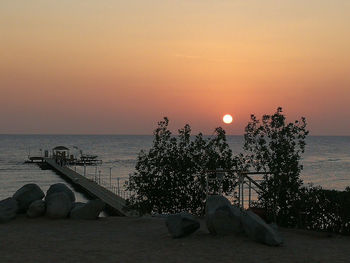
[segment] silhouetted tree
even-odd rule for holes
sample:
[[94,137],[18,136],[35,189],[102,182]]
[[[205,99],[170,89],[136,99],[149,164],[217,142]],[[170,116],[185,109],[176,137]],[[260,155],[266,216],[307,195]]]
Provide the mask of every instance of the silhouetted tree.
[[[169,120],[165,118],[157,124],[158,126],[154,133],[153,145],[148,152],[142,151],[139,154],[136,166],[136,171],[130,178],[127,188],[133,193],[127,201],[130,209],[134,209],[138,211],[142,214],[147,213],[174,213],[182,211],[187,211],[199,215],[203,212],[205,203],[206,193],[206,171],[218,168],[229,169],[236,169],[240,164],[240,156],[233,158],[231,150],[226,141],[225,131],[221,128],[216,128],[213,136],[206,138],[200,133],[193,138],[191,135],[191,129],[189,125],[185,125],[183,129],[178,130],[178,136],[173,136],[168,128]],[[234,190],[235,182],[232,173],[223,180],[223,193],[230,194]]]
[[280,225],[296,225],[298,214],[298,201],[300,198],[300,190],[302,183],[300,177],[300,173],[303,167],[300,163],[301,155],[305,149],[305,139],[308,133],[306,129],[306,121],[304,117],[292,123],[287,123],[285,117],[282,112],[282,108],[279,107],[274,115],[264,115],[261,121],[257,119],[254,115],[251,115],[251,120],[246,127],[244,136],[245,140],[244,147],[248,154],[252,167],[259,171],[268,171],[273,174],[270,176],[265,176],[261,185],[264,190],[259,195],[259,203],[265,207],[270,213],[275,215]]

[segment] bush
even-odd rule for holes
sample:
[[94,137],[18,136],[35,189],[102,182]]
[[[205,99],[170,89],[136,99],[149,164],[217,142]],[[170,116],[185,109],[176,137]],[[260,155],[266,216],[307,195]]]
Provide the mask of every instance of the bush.
[[318,230],[346,234],[350,234],[350,189],[348,188],[344,191],[328,190],[322,189],[320,186],[316,187],[311,185],[311,186],[302,188],[300,197],[300,227],[302,227],[311,230]]
[[259,194],[259,202],[261,206],[265,207],[269,215],[274,215],[274,221],[283,226],[292,226],[296,225],[298,218],[298,203],[302,182],[300,178],[300,173],[303,167],[300,164],[301,155],[304,151],[305,147],[305,139],[308,133],[306,129],[306,122],[305,117],[292,123],[287,123],[285,117],[282,113],[282,108],[278,108],[275,114],[271,115],[264,115],[261,121],[257,119],[254,115],[251,115],[251,120],[245,128],[245,139],[244,148],[247,152],[251,166],[258,171],[270,172],[272,175],[265,175],[261,184],[263,190]]
[[[154,136],[153,145],[148,152],[142,151],[139,154],[136,166],[136,171],[130,178],[127,189],[133,193],[127,201],[128,207],[138,211],[142,214],[147,213],[176,213],[182,211],[187,211],[193,214],[199,215],[203,214],[206,195],[206,171],[216,169],[220,167],[224,169],[240,169],[241,156],[233,158],[231,150],[226,141],[225,131],[221,128],[215,129],[215,134],[209,138],[205,138],[201,133],[192,138],[190,125],[186,125],[178,131],[178,136],[173,136],[168,127],[169,122],[167,118],[163,120],[158,123],[158,127],[154,132]],[[228,174],[223,183],[223,194],[232,194],[235,186],[234,174]],[[218,186],[214,184],[212,190],[217,190]]]

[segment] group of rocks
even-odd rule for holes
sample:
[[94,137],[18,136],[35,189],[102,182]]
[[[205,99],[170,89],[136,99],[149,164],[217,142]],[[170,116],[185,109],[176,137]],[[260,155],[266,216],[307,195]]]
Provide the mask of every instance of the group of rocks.
[[[91,200],[86,203],[76,202],[74,193],[64,184],[58,183],[50,186],[45,195],[38,185],[34,184],[27,184],[16,191],[12,197],[0,201],[0,223],[6,222],[15,218],[17,214],[25,214],[30,218],[34,218],[44,216],[54,219],[72,218],[73,219],[97,219],[105,204],[100,200]],[[239,234],[244,233],[252,239],[265,244],[273,246],[281,245],[283,241],[275,225],[270,225],[252,211],[244,210],[232,205],[229,200],[222,196],[214,195],[208,198],[206,204],[205,215],[206,225],[208,230],[211,234],[218,235]],[[200,223],[189,213],[184,212],[167,216],[166,223],[169,233],[175,238],[183,237],[191,234],[200,228]]]
[[100,200],[92,200],[86,203],[76,202],[74,192],[65,185],[66,184],[58,183],[50,186],[45,195],[41,188],[36,184],[27,184],[16,191],[12,197],[0,201],[0,222],[6,222],[15,218],[17,214],[24,214],[26,213],[29,218],[34,218],[42,216],[46,216],[53,219],[71,218],[74,219],[97,219],[105,204]]
[[[209,232],[214,235],[219,235],[240,234],[244,233],[253,240],[272,246],[277,246],[281,245],[283,241],[281,235],[278,233],[276,224],[268,224],[260,217],[250,210],[243,210],[238,207],[231,204],[229,200],[222,196],[214,195],[208,198],[206,203],[205,216],[206,225]],[[166,217],[166,225],[170,234],[175,238],[183,237],[191,234],[200,228],[200,223],[191,214],[184,212],[168,216]]]

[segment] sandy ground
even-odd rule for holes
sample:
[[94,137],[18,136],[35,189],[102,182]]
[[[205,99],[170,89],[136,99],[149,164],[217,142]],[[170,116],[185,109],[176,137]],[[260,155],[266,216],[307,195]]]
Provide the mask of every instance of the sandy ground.
[[121,218],[116,217],[102,218],[96,221],[50,220],[45,218],[35,219],[29,219],[22,217],[0,226],[0,262],[137,262],[242,262],[249,263],[276,262],[280,263],[289,262],[297,263],[330,262],[350,262],[350,237],[323,234],[305,231],[286,229],[280,229],[286,243],[281,247],[269,247],[250,240],[244,236],[211,236],[206,229],[203,220],[201,224],[201,229],[189,237],[178,239],[173,239],[169,236],[163,218]]

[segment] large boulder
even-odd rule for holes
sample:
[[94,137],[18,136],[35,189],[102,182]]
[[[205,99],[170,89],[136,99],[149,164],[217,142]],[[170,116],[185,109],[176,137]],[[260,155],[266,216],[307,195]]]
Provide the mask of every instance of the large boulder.
[[31,218],[34,218],[39,217],[44,215],[46,210],[46,205],[45,201],[41,200],[37,200],[33,202],[32,202],[29,207],[27,211],[27,216]]
[[166,218],[166,225],[168,229],[169,232],[173,238],[178,238],[187,236],[194,232],[198,229],[200,228],[200,224],[191,214],[184,212],[181,213],[172,215],[171,215]]
[[66,193],[69,198],[70,198],[71,202],[75,202],[75,195],[73,191],[64,184],[62,183],[58,183],[51,185],[49,189],[48,189],[46,194],[46,198],[50,195],[56,193],[62,192]]
[[87,203],[79,202],[75,202],[73,203],[72,204],[72,209],[71,210],[75,209],[74,208],[83,206]]
[[223,235],[235,234],[243,232],[243,228],[241,222],[241,212],[240,208],[231,205],[230,201],[226,198],[222,196],[216,195],[212,195],[207,199],[206,204],[205,214],[206,224],[208,229],[210,233],[216,235],[216,234]]
[[57,192],[59,193],[54,193],[47,196],[46,201],[46,215],[50,218],[54,219],[67,218],[71,209],[72,205],[72,204],[71,200],[66,193],[62,192]]
[[9,221],[16,217],[17,209],[18,211],[18,206],[17,201],[13,198],[8,198],[1,201],[0,202],[0,223],[8,222]]
[[18,212],[21,213],[25,213],[31,203],[37,200],[41,200],[45,195],[44,193],[37,184],[30,183],[32,184],[27,184],[17,190],[13,196],[13,198],[17,200],[18,204]]
[[90,220],[97,219],[100,213],[103,209],[105,205],[103,201],[96,199],[98,200],[92,200],[86,203],[87,204],[76,203],[74,207],[71,211],[70,214],[70,218],[75,219],[83,219]]
[[241,218],[242,223],[245,233],[252,239],[259,242],[272,246],[278,246],[282,244],[283,240],[281,236],[278,232],[276,227],[272,227],[272,226],[265,223],[262,218],[261,218],[257,215],[251,211],[247,211],[243,212]]

